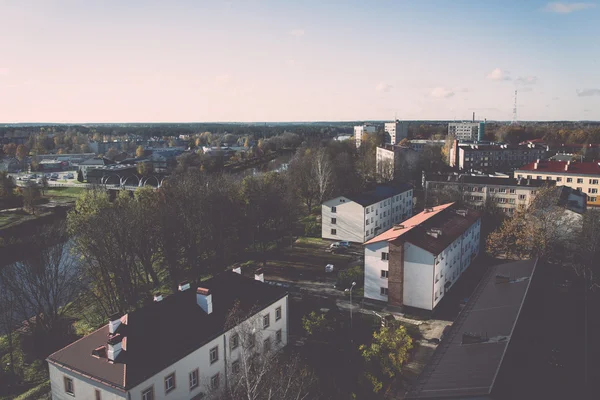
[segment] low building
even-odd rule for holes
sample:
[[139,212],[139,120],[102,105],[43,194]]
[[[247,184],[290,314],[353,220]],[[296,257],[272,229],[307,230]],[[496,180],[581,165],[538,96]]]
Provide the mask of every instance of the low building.
[[356,148],[359,148],[361,145],[365,134],[372,134],[376,133],[376,127],[371,125],[365,124],[357,126],[354,126],[354,136],[355,140]]
[[87,182],[92,184],[125,185],[139,185],[139,179],[128,179],[137,176],[137,168],[135,165],[119,164],[114,165],[99,166],[95,168],[88,169],[85,178]]
[[455,207],[453,202],[432,208],[428,208],[424,211],[378,235],[365,243],[365,274],[364,297],[368,299],[386,303],[393,308],[403,309],[407,307],[430,311],[435,308],[479,253],[481,220],[479,212]]
[[[226,384],[243,354],[243,348],[250,343],[240,339],[240,325],[248,324],[257,353],[285,347],[288,340],[288,295],[282,288],[261,283],[262,275],[258,275],[256,281],[233,272],[225,272],[201,283],[202,287],[190,287],[189,283],[181,283],[179,292],[165,297],[157,295],[154,303],[124,315],[111,316],[107,324],[94,332],[58,351],[48,357],[52,398],[58,400],[77,398],[86,399],[133,399],[150,400],[167,398],[178,399],[199,399],[211,394],[218,394]],[[229,315],[238,303],[242,313],[252,313],[240,324],[230,327]]]
[[40,161],[38,165],[38,170],[41,171],[62,171],[62,170],[67,168],[68,167],[68,163],[69,162],[50,159],[47,159]]
[[548,181],[554,181],[557,186],[568,186],[586,194],[587,196],[587,206],[595,207],[600,206],[600,163],[594,162],[548,161],[542,160],[537,160],[521,167],[514,171],[515,177],[525,179],[534,179]]
[[386,122],[384,125],[385,139],[385,143],[388,144],[395,145],[399,143],[404,139],[408,137],[408,131],[409,121],[401,121],[396,119],[395,121],[391,122]]
[[85,160],[79,163],[78,171],[82,171],[83,179],[87,180],[88,171],[91,169],[99,168],[107,166],[116,164],[115,162],[109,159],[102,157],[104,158],[93,158]]
[[322,203],[322,238],[327,239],[363,243],[381,232],[402,221],[412,216],[413,196],[413,187],[408,184],[400,184],[396,185],[378,185],[375,190],[352,196],[340,196]]
[[477,170],[486,172],[505,171],[510,171],[537,160],[545,158],[547,153],[547,147],[533,144],[521,145],[495,144],[488,144],[484,145],[478,144],[460,145],[456,140],[449,153],[449,163],[451,167],[455,167],[461,170]]

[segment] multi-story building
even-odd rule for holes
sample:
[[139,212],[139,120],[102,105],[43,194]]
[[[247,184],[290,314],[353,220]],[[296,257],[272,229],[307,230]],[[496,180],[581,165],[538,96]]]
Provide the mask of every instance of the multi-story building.
[[454,175],[432,175],[427,177],[425,185],[427,203],[432,204],[445,202],[450,199],[460,199],[474,209],[482,209],[487,201],[491,201],[508,214],[512,214],[520,206],[528,206],[531,202],[540,188],[548,184],[554,185],[554,182],[541,181],[529,179],[518,179],[479,175],[458,174]]
[[364,297],[368,299],[385,302],[390,306],[398,308],[409,307],[432,311],[465,271],[479,252],[480,234],[480,214],[475,211],[456,208],[453,202],[432,208],[427,208],[422,212],[375,237],[365,243],[365,274]]
[[418,153],[409,147],[385,144],[383,147],[377,147],[376,154],[376,169],[377,175],[385,181],[391,181],[401,172],[415,172],[411,170],[416,169],[416,163],[418,160]]
[[389,144],[394,145],[398,144],[401,140],[408,137],[408,128],[409,122],[405,121],[396,120],[392,122],[388,122],[384,124],[385,139],[385,143]]
[[376,127],[371,125],[365,124],[357,126],[354,126],[354,135],[356,146],[358,149],[360,147],[364,138],[364,134],[371,134],[376,132]]
[[[47,357],[53,400],[79,399],[136,399],[143,400],[166,399],[199,399],[211,394],[217,395],[236,371],[236,364],[245,353],[246,343],[256,352],[274,351],[286,345],[288,336],[288,295],[280,288],[265,284],[262,273],[255,275],[255,279],[247,278],[235,272],[226,272],[201,283],[201,287],[191,289],[189,283],[181,283],[178,293],[165,297],[156,294],[154,303],[124,315],[111,316],[108,323],[94,332]],[[236,306],[242,313],[252,311],[245,321],[232,324],[229,316]],[[245,331],[250,337],[242,336]]]
[[455,167],[461,170],[500,171],[509,171],[539,159],[546,158],[547,147],[532,144],[524,145],[492,144],[485,145],[473,144],[460,146],[456,141],[450,150],[449,162],[450,166]]
[[455,137],[458,141],[478,141],[483,140],[484,136],[484,132],[485,122],[454,122],[448,124],[448,135]]
[[352,196],[340,196],[322,203],[322,238],[327,239],[363,243],[383,231],[398,223],[412,216],[413,194],[413,187],[408,184],[400,184],[396,185],[378,185],[375,190]]
[[412,139],[410,140],[409,141],[409,146],[410,148],[418,153],[422,153],[426,147],[430,146],[439,147],[443,147],[445,144],[445,140],[434,140]]
[[547,181],[554,180],[557,186],[568,186],[586,194],[587,196],[587,206],[591,206],[595,207],[600,206],[600,164],[596,162],[588,162],[556,161],[537,160],[515,170],[514,174],[517,178],[528,179],[534,179]]

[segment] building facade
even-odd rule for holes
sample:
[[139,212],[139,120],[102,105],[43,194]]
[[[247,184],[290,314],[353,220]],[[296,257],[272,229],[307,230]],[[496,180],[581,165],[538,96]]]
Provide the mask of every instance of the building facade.
[[491,144],[485,145],[473,144],[465,145],[461,145],[455,142],[450,151],[449,159],[450,161],[450,166],[455,167],[461,170],[475,170],[496,172],[497,171],[510,171],[537,160],[545,158],[547,153],[547,147],[532,144],[524,145]]
[[479,253],[480,231],[480,215],[475,211],[457,208],[450,203],[426,210],[366,242],[365,247],[365,298],[386,303],[390,306],[401,308],[408,307],[430,311],[434,309]]
[[388,122],[384,124],[385,140],[386,144],[396,145],[403,139],[408,138],[408,128],[409,122],[405,121],[396,120],[392,122]]
[[545,160],[539,160],[523,166],[514,171],[515,177],[525,179],[533,179],[547,181],[554,181],[557,186],[568,186],[581,192],[587,195],[587,206],[596,207],[600,206],[600,164],[596,162],[549,161]]
[[361,145],[365,134],[371,134],[376,132],[376,127],[371,125],[365,124],[357,126],[354,126],[354,135],[356,147],[359,148]]
[[445,144],[445,140],[430,140],[416,139],[413,139],[409,140],[409,146],[410,148],[418,153],[422,153],[426,147],[430,146],[437,147],[443,147]]
[[408,184],[401,184],[394,186],[379,186],[373,191],[354,196],[340,196],[322,203],[322,238],[325,239],[363,243],[383,231],[398,223],[412,216],[413,194],[413,187]]
[[409,175],[416,168],[416,164],[419,156],[417,152],[408,147],[396,145],[389,145],[387,144],[382,147],[377,147],[376,152],[376,172],[378,177],[384,181],[389,181],[393,180],[403,172],[408,173],[405,175]]
[[[244,277],[235,272],[226,272],[206,281],[196,290],[190,289],[189,283],[181,283],[179,292],[167,297],[156,296],[153,304],[120,317],[114,315],[105,326],[48,357],[52,398],[58,400],[77,398],[86,399],[139,399],[144,400],[217,398],[224,388],[229,376],[236,373],[243,352],[250,348],[253,353],[278,350],[287,344],[288,332],[288,296],[282,289],[264,283],[262,274],[256,276],[255,280]],[[257,304],[259,311],[235,326],[227,329],[227,317],[237,300],[247,312]],[[243,332],[251,332],[251,341],[244,341]]]
[[484,126],[484,122],[454,122],[448,124],[448,135],[454,137],[460,141],[478,141],[484,139],[479,134],[480,130],[480,126]]

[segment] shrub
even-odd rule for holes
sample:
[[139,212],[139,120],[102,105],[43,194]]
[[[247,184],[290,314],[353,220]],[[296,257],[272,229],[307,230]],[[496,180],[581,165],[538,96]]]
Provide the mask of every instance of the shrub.
[[357,289],[358,288],[362,287],[364,283],[364,271],[362,266],[357,265],[338,274],[337,288],[343,290],[346,288],[350,288],[352,282],[356,282]]

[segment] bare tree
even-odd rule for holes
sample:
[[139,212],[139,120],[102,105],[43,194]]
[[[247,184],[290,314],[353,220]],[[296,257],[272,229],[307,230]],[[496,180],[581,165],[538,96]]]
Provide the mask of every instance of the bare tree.
[[329,156],[325,148],[321,148],[315,152],[312,162],[313,170],[313,174],[316,181],[318,196],[319,205],[330,195],[333,190],[334,182],[333,171],[329,157]]
[[377,166],[376,170],[377,174],[377,181],[384,183],[392,181],[394,178],[394,172],[395,166],[393,160],[387,159],[383,160],[377,160]]

